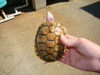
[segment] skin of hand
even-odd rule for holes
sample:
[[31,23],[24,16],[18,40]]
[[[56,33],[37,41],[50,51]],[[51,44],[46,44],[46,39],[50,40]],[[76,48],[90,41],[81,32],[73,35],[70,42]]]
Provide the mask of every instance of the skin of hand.
[[61,35],[61,38],[60,39],[63,45],[65,45],[67,49],[66,50],[64,55],[63,58],[62,58],[58,61],[62,61],[61,62],[69,65],[82,70],[91,71],[100,72],[100,46],[99,46],[96,44],[86,39],[82,38],[78,38],[70,35],[66,35],[66,36]]

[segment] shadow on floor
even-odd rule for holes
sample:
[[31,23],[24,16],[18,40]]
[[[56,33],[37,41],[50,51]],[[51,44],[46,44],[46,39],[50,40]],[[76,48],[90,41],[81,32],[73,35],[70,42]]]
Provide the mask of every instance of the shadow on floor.
[[[14,9],[14,7],[17,7],[21,5],[25,4],[25,2],[21,2],[13,3],[15,2],[9,3],[8,1],[8,4],[2,8],[5,12],[7,14],[11,14],[15,12]],[[31,12],[35,11],[32,6],[32,0],[29,0],[29,6],[21,9],[19,9],[19,11],[24,12]],[[47,0],[47,5],[50,5],[61,2],[68,2],[70,0]],[[1,13],[0,15],[1,17]]]
[[49,5],[61,2],[68,2],[70,0],[47,0],[47,5]]
[[[10,4],[8,0],[6,7],[5,5],[2,9],[3,10],[7,13],[5,14],[11,14],[15,12],[14,9],[14,8],[25,4],[25,2],[20,2],[22,1],[15,3],[13,2],[11,3]],[[19,11],[24,12],[30,12],[35,10],[32,8],[32,4],[31,0],[29,0],[29,5],[26,7],[19,9]],[[16,2],[16,1],[15,0],[15,2]]]
[[[3,10],[7,13],[5,14],[10,14],[15,12],[14,9],[15,6],[16,8],[16,5],[10,5],[12,6],[7,6],[3,7]],[[18,11],[25,12],[31,12],[35,10],[31,7],[33,6],[28,6],[20,9],[18,9]],[[19,4],[19,6],[20,6],[20,5]]]
[[92,4],[84,7],[82,7],[80,8],[86,11],[91,14],[100,19],[100,1],[97,2]]

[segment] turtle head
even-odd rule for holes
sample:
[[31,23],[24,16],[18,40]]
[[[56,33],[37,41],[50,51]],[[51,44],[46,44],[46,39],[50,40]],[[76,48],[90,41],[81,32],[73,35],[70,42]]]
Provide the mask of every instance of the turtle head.
[[54,23],[54,18],[51,12],[47,12],[46,17],[46,22],[49,23]]

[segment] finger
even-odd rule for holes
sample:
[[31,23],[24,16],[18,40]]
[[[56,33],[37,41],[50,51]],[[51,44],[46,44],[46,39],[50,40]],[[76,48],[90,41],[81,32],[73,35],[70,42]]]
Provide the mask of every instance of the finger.
[[66,36],[61,35],[60,41],[61,39],[62,44],[69,48],[70,47],[76,47],[78,43],[78,38],[76,39],[68,39],[64,37]]
[[69,35],[66,34],[65,37],[69,39],[76,39],[76,37]]
[[70,56],[70,51],[67,51],[66,49],[64,56],[69,58]]
[[64,32],[65,30],[66,34],[68,34],[67,31],[67,30],[64,26]]
[[69,58],[63,58],[59,60],[61,62],[65,64],[66,64],[70,65]]
[[65,35],[61,35],[60,39],[63,45],[64,44],[66,46],[67,46],[67,42],[68,40],[63,36]]

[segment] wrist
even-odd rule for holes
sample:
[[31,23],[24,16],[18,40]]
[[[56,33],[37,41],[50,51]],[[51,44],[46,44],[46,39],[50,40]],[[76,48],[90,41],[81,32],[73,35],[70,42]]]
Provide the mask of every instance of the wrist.
[[[96,65],[95,71],[99,73],[100,73],[100,55],[98,55],[97,61],[98,62],[94,64]],[[99,52],[100,54],[100,51]]]
[[[100,74],[100,52],[99,50],[98,60],[99,62],[98,71]],[[99,48],[100,50],[100,45]]]
[[94,63],[95,67],[93,68],[95,68],[95,72],[96,72],[100,73],[100,57],[98,58],[96,58],[96,62]]
[[99,62],[97,72],[99,72],[100,74],[100,57],[99,55],[98,62]]
[[[96,72],[100,73],[100,60],[98,60],[98,64],[96,70]],[[95,64],[96,64],[96,63],[95,62]]]

